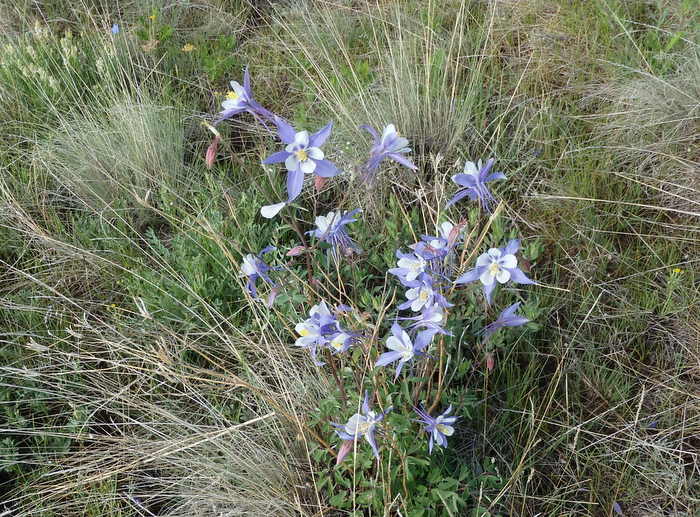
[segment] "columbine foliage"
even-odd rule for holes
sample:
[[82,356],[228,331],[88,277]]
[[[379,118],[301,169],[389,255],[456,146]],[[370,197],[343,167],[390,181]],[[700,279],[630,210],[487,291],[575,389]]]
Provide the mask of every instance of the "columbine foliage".
[[[522,326],[530,320],[516,314],[522,302],[516,301],[497,316],[473,319],[484,307],[471,291],[456,288],[478,280],[482,285],[488,312],[497,283],[534,284],[518,266],[519,239],[511,239],[504,248],[490,248],[477,258],[475,266],[462,275],[474,232],[465,237],[466,220],[456,224],[447,220],[436,222],[434,234],[423,234],[417,243],[402,243],[411,251],[395,250],[396,266],[386,270],[387,288],[399,289],[398,302],[393,313],[372,302],[370,307],[330,306],[323,300],[310,308],[306,319],[295,324],[296,346],[309,351],[314,366],[331,369],[337,388],[315,418],[318,426],[332,426],[339,441],[335,461],[338,466],[354,451],[353,462],[362,469],[373,469],[358,441],[368,441],[374,461],[395,461],[382,454],[383,449],[399,447],[406,461],[395,468],[403,477],[404,488],[413,466],[423,464],[425,453],[432,454],[436,443],[448,459],[448,437],[459,440],[461,416],[468,416],[469,400],[452,392],[447,378],[465,374],[468,363],[456,365],[451,357],[459,357],[455,346],[465,332],[486,342],[501,328]],[[231,83],[236,97],[223,102],[229,114],[219,120],[247,111],[264,124],[264,119],[273,121],[284,148],[265,159],[264,164],[284,163],[287,173],[287,201],[262,207],[260,213],[269,220],[301,195],[305,175],[317,175],[317,189],[329,178],[342,174],[321,149],[331,134],[332,122],[311,135],[306,131],[297,131],[289,122],[257,105],[252,98],[247,70],[243,86]],[[349,223],[359,223],[360,208],[345,211],[342,200],[338,209],[315,217],[315,227],[303,234],[299,228],[300,221],[292,214],[292,225],[302,242],[287,252],[286,257],[305,257],[308,280],[313,287],[330,280],[316,249],[321,244],[331,250],[341,285],[347,272],[356,282],[358,273],[342,264],[351,257],[356,263],[363,253],[348,232]],[[414,171],[418,169],[405,155],[410,152],[408,140],[399,136],[391,123],[380,134],[370,126],[361,126],[374,137],[368,158],[358,164],[362,180],[372,179],[387,158]],[[463,172],[452,177],[461,188],[445,208],[466,197],[478,202],[485,213],[492,213],[496,199],[485,184],[506,177],[502,172],[490,172],[495,160],[491,158],[486,164],[467,162]],[[275,294],[281,288],[267,275],[271,268],[261,259],[267,248],[258,255],[245,255],[241,268],[251,295],[256,296],[255,281],[262,278]],[[483,328],[460,328],[456,322],[494,320]],[[350,332],[338,318],[353,319],[367,330]],[[326,283],[321,290],[344,296],[345,288]],[[341,413],[355,409],[346,423],[336,423],[339,404]],[[486,353],[489,370],[493,362],[493,345],[489,344]],[[330,502],[343,509],[343,500],[333,496]],[[394,376],[384,373],[388,365],[395,365]],[[318,461],[328,461],[328,456],[318,455]],[[280,268],[293,270],[293,262]],[[314,274],[323,270],[324,281]],[[373,410],[373,403],[387,409]],[[312,236],[311,246],[304,236]],[[447,407],[441,414],[437,408]]]

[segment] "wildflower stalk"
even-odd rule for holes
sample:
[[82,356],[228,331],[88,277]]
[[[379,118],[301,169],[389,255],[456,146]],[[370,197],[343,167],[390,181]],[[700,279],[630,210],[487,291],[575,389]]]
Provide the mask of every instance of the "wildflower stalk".
[[336,366],[335,358],[331,355],[328,360],[328,364],[330,365],[333,376],[340,391],[342,400],[344,405],[347,406],[348,400],[347,394],[341,378],[339,374],[337,364]]

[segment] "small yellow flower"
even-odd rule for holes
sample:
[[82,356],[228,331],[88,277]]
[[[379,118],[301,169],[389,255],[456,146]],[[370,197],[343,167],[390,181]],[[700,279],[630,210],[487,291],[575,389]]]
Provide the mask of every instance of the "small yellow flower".
[[673,273],[680,274],[678,273],[682,273],[682,269],[678,268],[674,268],[673,271]]
[[181,48],[182,52],[191,52],[197,48],[192,44],[190,43],[187,43]]
[[157,16],[155,14],[148,16],[149,20],[151,20],[153,22],[156,20]]

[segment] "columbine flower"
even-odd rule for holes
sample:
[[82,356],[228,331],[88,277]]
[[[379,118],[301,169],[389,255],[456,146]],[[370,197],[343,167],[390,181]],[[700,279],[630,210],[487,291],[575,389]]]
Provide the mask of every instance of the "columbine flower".
[[365,172],[369,174],[375,171],[379,165],[385,158],[389,158],[410,169],[414,170],[418,169],[412,162],[402,155],[411,151],[406,138],[398,136],[394,124],[389,124],[384,129],[380,137],[375,129],[367,125],[360,126],[372,135],[374,142],[370,153],[370,157],[365,166]]
[[329,136],[332,128],[332,123],[330,123],[312,135],[305,131],[296,132],[294,128],[281,118],[276,117],[275,121],[281,141],[286,144],[285,150],[274,153],[264,160],[263,164],[270,164],[284,162],[288,171],[287,178],[287,188],[288,198],[286,202],[261,207],[261,216],[268,218],[272,218],[285,206],[298,197],[302,190],[305,174],[315,174],[324,178],[336,176],[340,172],[334,164],[324,158],[324,153],[320,148],[325,142]]
[[513,239],[503,248],[492,248],[478,258],[475,268],[467,272],[454,281],[457,284],[464,284],[479,280],[482,284],[487,303],[491,303],[493,291],[496,286],[496,282],[503,284],[511,280],[516,283],[521,284],[535,284],[517,267],[517,258],[515,257],[520,245],[519,240]]
[[295,330],[301,336],[296,340],[295,345],[304,348],[308,348],[311,354],[314,364],[318,366],[326,364],[317,360],[316,356],[318,347],[322,347],[328,345],[334,353],[344,352],[350,347],[357,336],[355,333],[349,332],[343,329],[336,317],[330,310],[324,301],[322,301],[310,309],[308,319],[295,325]]
[[413,322],[408,325],[408,329],[417,329],[421,328],[433,330],[437,333],[448,335],[453,335],[442,327],[446,320],[443,308],[438,305],[424,306],[419,315],[410,317],[400,317],[397,319]]
[[117,34],[120,32],[120,28],[118,24],[114,23],[111,28],[111,33],[113,34]]
[[499,329],[505,327],[515,327],[523,325],[529,322],[530,320],[524,317],[515,314],[522,302],[517,302],[502,311],[498,318],[493,322],[485,327],[482,331],[485,339],[487,339]]
[[431,342],[436,331],[432,330],[424,330],[417,335],[413,343],[410,337],[398,324],[394,323],[391,328],[392,334],[386,341],[386,346],[390,351],[382,354],[376,363],[374,367],[385,366],[398,360],[399,362],[396,368],[395,380],[397,379],[404,364],[411,361],[414,357],[425,355],[423,351]]
[[248,291],[253,298],[258,298],[256,283],[258,278],[262,278],[265,282],[269,284],[274,288],[276,285],[269,276],[268,273],[273,268],[266,264],[262,258],[265,254],[276,249],[274,246],[268,246],[261,250],[258,255],[248,254],[244,256],[241,266],[240,277],[247,277],[247,282],[246,287]]
[[379,455],[374,435],[377,424],[394,408],[390,406],[386,411],[380,413],[372,410],[369,405],[369,400],[368,393],[365,392],[364,400],[362,406],[362,412],[352,415],[346,424],[331,423],[336,429],[337,434],[344,442],[338,455],[337,464],[341,463],[344,458],[351,449],[354,442],[364,437],[370,445],[377,460]]
[[440,415],[434,418],[429,415],[424,409],[414,408],[414,410],[419,416],[421,422],[425,425],[425,430],[429,436],[429,453],[432,453],[434,441],[441,447],[447,447],[447,437],[454,435],[454,423],[460,418],[456,416],[448,416],[452,410],[452,405],[450,405],[447,410]]
[[411,282],[415,280],[423,273],[424,273],[427,266],[426,260],[421,256],[411,253],[407,254],[397,250],[396,255],[399,259],[397,263],[398,267],[389,269],[388,272],[399,277],[402,283]]
[[317,216],[315,220],[316,228],[308,232],[318,239],[330,244],[335,252],[339,251],[342,255],[346,256],[354,251],[359,250],[347,233],[344,226],[357,220],[353,217],[362,210],[356,209],[349,212],[330,212],[325,216]]
[[490,213],[495,199],[485,184],[489,182],[500,179],[506,179],[506,176],[501,172],[497,172],[489,174],[495,160],[491,157],[484,166],[480,159],[477,165],[470,161],[466,161],[463,173],[452,176],[452,180],[457,184],[462,187],[448,203],[447,208],[467,196],[473,201],[478,200],[482,208],[486,211]]
[[344,331],[339,331],[329,340],[328,345],[333,353],[341,353],[347,351],[352,345],[356,337],[355,334]]
[[438,291],[434,289],[432,282],[427,274],[422,276],[420,281],[408,282],[413,286],[406,291],[407,301],[397,307],[400,311],[409,308],[414,312],[419,312],[425,307],[433,305],[438,305],[444,307],[452,306]]
[[243,112],[248,112],[264,125],[266,124],[263,119],[272,120],[273,116],[271,112],[261,106],[254,98],[252,93],[248,68],[246,67],[244,74],[244,82],[242,86],[236,81],[230,81],[231,90],[226,93],[226,97],[222,104],[223,111],[219,112],[217,119],[214,122],[215,125],[236,115]]

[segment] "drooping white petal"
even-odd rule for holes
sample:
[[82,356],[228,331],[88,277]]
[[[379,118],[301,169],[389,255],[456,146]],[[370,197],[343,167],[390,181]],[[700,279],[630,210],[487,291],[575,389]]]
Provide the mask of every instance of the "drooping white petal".
[[502,284],[508,282],[508,280],[510,280],[511,275],[509,271],[505,269],[501,269],[496,273],[495,277],[498,282]]
[[287,203],[283,202],[275,204],[271,205],[268,205],[261,207],[260,212],[263,217],[270,219],[276,216]]
[[299,162],[299,166],[301,170],[304,174],[309,174],[313,173],[316,168],[316,164],[317,163],[312,160],[309,159]]
[[495,278],[494,276],[489,269],[486,269],[480,276],[479,278],[482,284],[485,285],[489,285],[493,284]]

